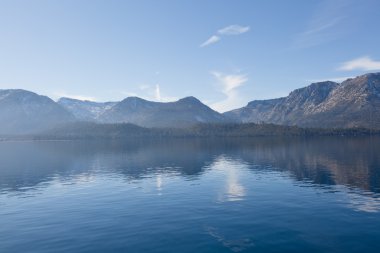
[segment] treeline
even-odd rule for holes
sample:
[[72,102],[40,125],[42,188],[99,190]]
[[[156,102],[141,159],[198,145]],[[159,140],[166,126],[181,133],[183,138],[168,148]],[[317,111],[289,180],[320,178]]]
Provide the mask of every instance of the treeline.
[[380,130],[374,130],[362,128],[331,129],[317,128],[302,128],[294,126],[286,126],[270,124],[256,124],[252,123],[242,124],[200,124],[187,128],[146,128],[131,124],[101,124],[85,122],[83,123],[76,123],[65,125],[36,134],[20,136],[13,136],[13,138],[23,139],[44,140],[60,140],[83,139],[112,139],[135,138],[168,138],[215,137],[238,137],[247,138],[249,137],[282,136],[350,136],[380,135]]

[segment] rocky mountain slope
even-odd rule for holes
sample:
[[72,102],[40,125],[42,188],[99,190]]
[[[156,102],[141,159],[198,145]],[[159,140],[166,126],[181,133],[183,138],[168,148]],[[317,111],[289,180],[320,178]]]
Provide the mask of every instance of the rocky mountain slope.
[[57,103],[45,96],[38,95],[32,92],[21,90],[0,90],[0,134],[10,134],[27,133],[42,130],[63,123],[74,121],[74,117]]
[[74,115],[77,120],[84,121],[97,121],[102,114],[116,104],[118,102],[109,102],[101,103],[90,101],[85,101],[69,98],[64,98],[66,97],[58,99],[58,103],[62,106],[68,111]]
[[252,101],[245,107],[224,113],[226,117],[239,122],[260,122],[289,125],[296,125],[304,127],[324,127],[328,128],[341,127],[357,127],[380,128],[380,73],[372,73],[348,79],[340,84],[328,81],[324,82],[314,83],[306,87],[291,92],[287,97],[269,100]]
[[99,118],[99,121],[105,123],[132,123],[140,126],[149,127],[185,127],[200,123],[220,123],[227,122],[225,117],[202,103],[194,97],[187,97],[174,102],[169,102],[165,103],[148,101],[137,97],[128,97],[103,113]]

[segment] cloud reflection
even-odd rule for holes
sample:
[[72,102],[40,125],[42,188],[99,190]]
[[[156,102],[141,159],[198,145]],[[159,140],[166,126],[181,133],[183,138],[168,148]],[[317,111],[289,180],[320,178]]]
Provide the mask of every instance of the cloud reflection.
[[229,201],[238,201],[243,200],[247,196],[247,192],[245,186],[241,183],[241,179],[239,177],[239,173],[240,171],[248,169],[247,165],[240,161],[235,159],[230,159],[223,154],[215,159],[215,162],[210,166],[212,170],[218,171],[222,174],[225,179],[225,187],[221,191],[218,196],[218,200],[222,202]]
[[351,192],[347,194],[348,201],[348,206],[352,209],[356,211],[371,213],[376,213],[380,212],[380,198],[375,196],[371,196],[374,194],[367,196],[359,193]]
[[163,183],[162,176],[163,175],[159,174],[156,176],[156,188],[159,195],[163,194],[162,193],[161,190],[162,192],[162,187]]

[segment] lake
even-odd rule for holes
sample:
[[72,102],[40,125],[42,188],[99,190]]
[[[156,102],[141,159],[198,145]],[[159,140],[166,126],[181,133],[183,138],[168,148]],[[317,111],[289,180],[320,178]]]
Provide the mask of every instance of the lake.
[[318,138],[260,138],[221,140],[211,139],[202,140],[192,139],[162,140],[96,141],[0,142],[0,252],[182,252],[378,252],[380,245],[380,139],[373,137],[322,137]]

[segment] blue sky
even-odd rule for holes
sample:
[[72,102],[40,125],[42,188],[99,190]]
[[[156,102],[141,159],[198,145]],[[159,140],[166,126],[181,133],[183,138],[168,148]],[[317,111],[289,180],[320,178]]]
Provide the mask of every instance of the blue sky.
[[89,99],[99,101],[120,100],[128,96],[137,96],[156,101],[171,101],[191,94],[220,112],[245,105],[248,101],[285,96],[292,90],[320,80],[339,80],[369,72],[380,71],[380,36],[378,32],[380,1],[374,0],[283,1],[195,0],[190,1],[156,0],[117,1],[107,0],[100,1],[94,0],[44,0],[0,0],[0,89],[19,88],[30,90],[56,99],[61,96]]

